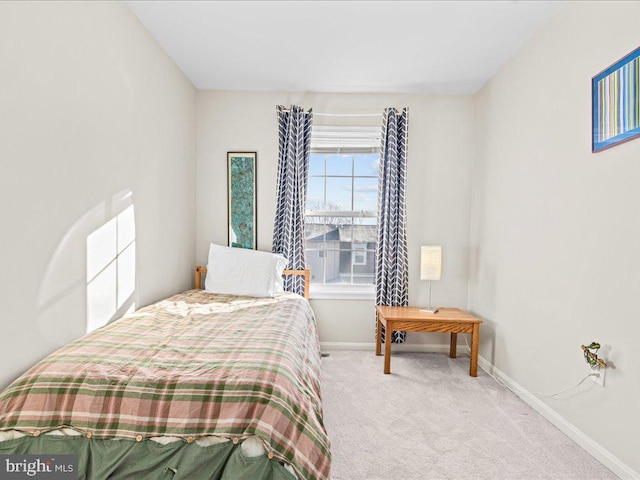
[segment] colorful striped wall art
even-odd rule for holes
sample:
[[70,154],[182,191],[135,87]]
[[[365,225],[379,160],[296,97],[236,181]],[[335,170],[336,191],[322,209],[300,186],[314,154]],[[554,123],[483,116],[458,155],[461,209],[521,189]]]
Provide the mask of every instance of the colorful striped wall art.
[[638,48],[592,78],[592,152],[598,152],[634,138],[640,135],[640,48]]

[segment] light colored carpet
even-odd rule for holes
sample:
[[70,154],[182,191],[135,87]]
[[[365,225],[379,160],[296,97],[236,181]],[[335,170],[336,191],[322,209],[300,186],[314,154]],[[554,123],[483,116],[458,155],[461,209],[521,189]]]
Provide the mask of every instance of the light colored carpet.
[[555,479],[605,480],[617,477],[511,392],[479,369],[477,379],[468,376],[469,356],[463,355],[451,360],[446,354],[394,352],[391,363],[391,375],[383,375],[383,358],[366,351],[330,351],[330,357],[322,359],[322,388],[325,422],[332,445],[332,480],[506,479],[510,480]]

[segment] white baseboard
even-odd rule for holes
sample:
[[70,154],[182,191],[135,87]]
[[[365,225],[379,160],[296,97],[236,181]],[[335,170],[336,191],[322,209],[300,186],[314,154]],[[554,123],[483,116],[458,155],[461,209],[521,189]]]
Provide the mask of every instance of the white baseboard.
[[[410,352],[433,353],[449,353],[449,344],[424,344],[404,343],[402,344],[392,344],[392,352]],[[320,342],[322,351],[341,350],[375,351],[375,342],[367,343],[330,342]],[[458,344],[458,348],[464,348],[464,344],[462,345]]]
[[479,356],[478,363],[479,367],[497,378],[506,385],[515,390],[517,395],[525,402],[553,424],[560,430],[619,477],[622,479],[640,480],[640,474],[634,470],[572,424],[533,394],[526,390],[483,357]]

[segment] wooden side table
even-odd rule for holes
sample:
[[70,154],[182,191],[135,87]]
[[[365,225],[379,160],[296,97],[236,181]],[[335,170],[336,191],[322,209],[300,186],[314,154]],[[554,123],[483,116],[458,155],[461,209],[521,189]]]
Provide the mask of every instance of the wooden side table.
[[[422,312],[419,307],[404,307],[376,306],[377,318],[376,355],[381,356],[381,326],[384,326],[389,336],[393,331],[439,332],[451,334],[450,343],[450,358],[456,358],[457,333],[468,333],[472,336],[470,360],[470,376],[477,377],[477,368],[479,331],[481,320],[457,308],[442,308],[435,314]],[[384,374],[390,374],[391,341],[385,341]]]

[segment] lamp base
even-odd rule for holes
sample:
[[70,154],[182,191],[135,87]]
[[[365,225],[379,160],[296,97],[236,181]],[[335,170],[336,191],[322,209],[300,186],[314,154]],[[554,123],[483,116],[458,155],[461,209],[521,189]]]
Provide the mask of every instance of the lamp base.
[[439,310],[439,308],[433,307],[427,307],[429,308],[421,309],[420,312],[425,313],[429,313],[434,314],[438,312]]

